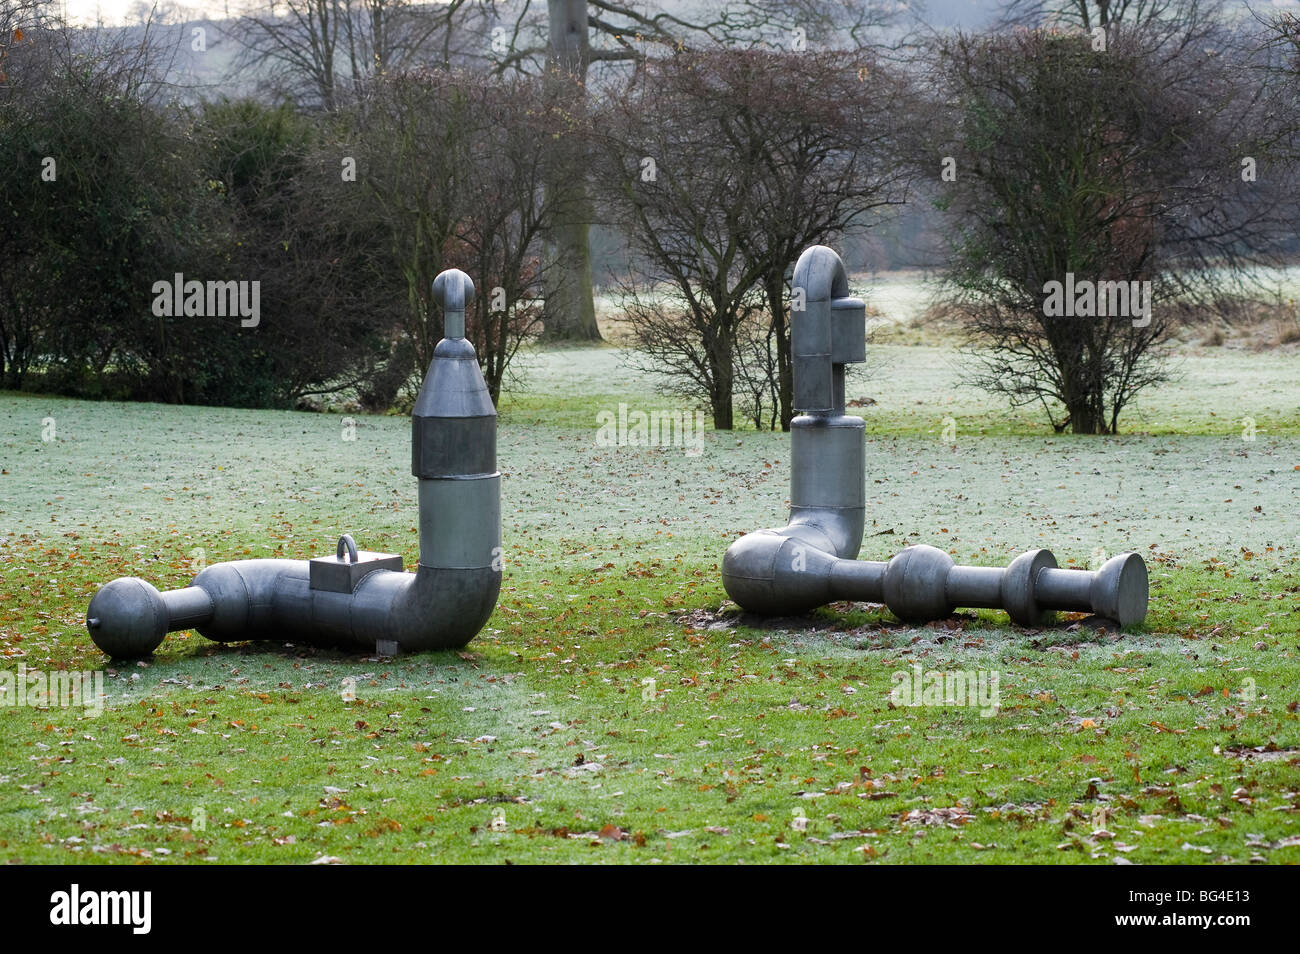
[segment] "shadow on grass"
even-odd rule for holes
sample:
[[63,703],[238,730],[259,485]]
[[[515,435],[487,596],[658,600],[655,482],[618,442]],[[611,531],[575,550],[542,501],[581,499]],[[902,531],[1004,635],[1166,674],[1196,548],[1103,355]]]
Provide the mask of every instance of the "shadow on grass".
[[[472,663],[481,658],[473,652],[472,644],[462,649],[429,651],[396,655],[383,655],[340,646],[320,646],[274,640],[251,640],[239,642],[211,642],[196,649],[190,658],[212,658],[223,659],[255,657],[284,660],[310,660],[326,663],[407,664],[424,662],[433,665],[458,665],[468,662]],[[151,656],[144,661],[153,661]]]
[[[732,602],[726,601],[716,610],[701,608],[682,613],[677,618],[678,623],[689,629],[707,631],[753,631],[757,634],[782,633],[797,635],[833,634],[838,637],[861,636],[860,649],[889,649],[925,641],[940,644],[970,635],[986,636],[1004,634],[1014,640],[1025,640],[1029,648],[1037,650],[1102,645],[1122,639],[1126,635],[1112,619],[1080,613],[1058,613],[1053,624],[1035,628],[1020,627],[991,611],[959,611],[945,618],[921,624],[903,622],[892,615],[883,604],[839,602],[798,615],[768,616],[747,612]],[[1127,635],[1146,634],[1146,627],[1132,627]]]

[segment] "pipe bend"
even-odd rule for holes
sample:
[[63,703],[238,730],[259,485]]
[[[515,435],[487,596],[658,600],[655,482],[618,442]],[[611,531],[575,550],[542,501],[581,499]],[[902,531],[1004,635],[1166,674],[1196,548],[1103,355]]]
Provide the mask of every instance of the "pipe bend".
[[420,564],[414,573],[379,570],[364,577],[353,596],[350,617],[354,645],[372,650],[377,639],[391,640],[403,652],[458,648],[467,644],[484,626],[495,610],[503,573],[495,567],[467,568],[435,568]]
[[790,521],[786,529],[788,533],[804,535],[811,530],[819,534],[824,543],[813,544],[833,556],[844,559],[856,559],[860,550],[865,520],[865,508],[800,507],[792,509]]
[[806,302],[819,302],[848,297],[849,291],[847,271],[840,256],[832,249],[823,245],[813,245],[803,251],[796,263],[791,282],[792,287],[803,289]]
[[831,568],[835,559],[824,547],[830,542],[821,531],[809,525],[755,531],[738,538],[725,551],[722,567],[723,585],[729,597],[745,610],[770,615],[801,613],[830,601]]
[[474,298],[475,290],[472,279],[464,272],[459,269],[447,269],[436,276],[432,286],[433,298],[447,311],[464,311]]
[[214,609],[210,619],[197,628],[201,635],[219,642],[310,637],[313,643],[374,651],[378,640],[391,640],[403,651],[458,648],[468,643],[492,615],[500,588],[501,572],[495,568],[450,569],[419,566],[414,573],[377,569],[362,578],[352,593],[311,589],[307,561],[251,560],[216,564],[205,569],[191,584],[206,591]]

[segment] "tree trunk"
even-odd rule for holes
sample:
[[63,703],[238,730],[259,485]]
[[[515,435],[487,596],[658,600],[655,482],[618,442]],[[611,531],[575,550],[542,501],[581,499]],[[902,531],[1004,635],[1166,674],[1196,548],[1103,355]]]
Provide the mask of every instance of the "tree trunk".
[[734,427],[734,385],[735,381],[734,358],[735,336],[734,330],[728,330],[722,340],[714,340],[710,348],[709,362],[711,366],[712,391],[710,399],[714,428],[719,431],[731,431]]
[[719,393],[714,397],[712,412],[714,429],[720,431],[730,431],[734,428],[733,413],[733,401],[731,395],[724,395]]
[[776,340],[779,407],[777,411],[782,431],[789,431],[794,414],[793,401],[793,379],[790,334],[787,307],[784,295],[785,287],[784,272],[778,275],[770,276],[764,284],[770,308],[772,329]]
[[1100,395],[1084,392],[1067,403],[1068,423],[1073,434],[1099,435],[1109,433]]
[[[574,136],[562,136],[557,143],[557,161],[550,163],[545,189],[553,196],[562,195],[560,200],[554,201],[555,217],[546,245],[548,261],[545,282],[544,337],[549,340],[602,340],[594,312],[589,240],[590,204],[585,183],[579,178],[586,167],[581,140]],[[552,82],[563,83],[575,114],[583,112],[589,51],[587,0],[548,0],[549,36],[547,66]]]

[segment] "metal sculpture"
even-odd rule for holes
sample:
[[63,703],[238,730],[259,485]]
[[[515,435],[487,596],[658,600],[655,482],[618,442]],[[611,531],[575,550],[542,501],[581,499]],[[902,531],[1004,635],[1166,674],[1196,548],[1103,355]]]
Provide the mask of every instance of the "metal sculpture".
[[1004,569],[957,565],[945,551],[926,545],[907,547],[887,562],[857,561],[863,535],[865,511],[865,422],[845,413],[844,365],[865,361],[865,304],[848,296],[847,274],[839,256],[829,247],[815,246],[804,251],[794,268],[791,338],[795,419],[791,423],[791,515],[786,527],[756,531],[737,539],[725,553],[722,569],[724,587],[732,600],[747,610],[772,616],[800,613],[839,599],[882,603],[904,622],[923,622],[947,617],[958,607],[1003,609],[1020,626],[1039,626],[1049,623],[1055,610],[1090,612],[1124,627],[1143,621],[1148,608],[1147,566],[1136,552],[1116,555],[1096,571],[1060,569],[1050,551],[1041,548],[1023,553]]
[[402,556],[358,550],[350,535],[340,537],[335,555],[306,560],[260,559],[215,564],[202,570],[187,587],[161,593],[142,578],[121,578],[104,585],[91,600],[86,625],[95,644],[111,657],[128,658],[150,654],[170,631],[193,629],[213,641],[280,639],[369,650],[383,654],[460,647],[474,638],[494,610],[501,582],[500,517],[500,476],[496,466],[496,414],[471,343],[465,339],[465,309],[473,301],[474,287],[468,275],[454,268],[437,275],[432,291],[445,313],[445,336],[438,344],[412,412],[412,472],[418,479],[420,557],[415,573],[404,572]]

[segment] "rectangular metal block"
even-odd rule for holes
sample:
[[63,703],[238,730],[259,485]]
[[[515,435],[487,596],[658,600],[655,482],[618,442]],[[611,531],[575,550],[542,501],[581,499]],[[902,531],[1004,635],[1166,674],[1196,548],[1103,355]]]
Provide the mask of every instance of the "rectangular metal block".
[[796,356],[810,356],[828,354],[831,346],[830,313],[830,303],[824,299],[805,302],[800,310],[792,303],[789,319],[790,323],[792,354]]
[[834,396],[832,366],[828,355],[806,356],[794,355],[792,359],[794,380],[793,404],[796,409],[802,412],[826,412],[833,409]]
[[335,555],[313,558],[309,562],[309,589],[351,594],[364,576],[373,570],[384,569],[400,572],[404,570],[402,555],[381,553],[359,550],[356,562],[350,561],[346,553],[341,559]]
[[865,302],[855,298],[844,298],[832,300],[831,322],[832,332],[831,361],[837,364],[860,363],[865,361]]

